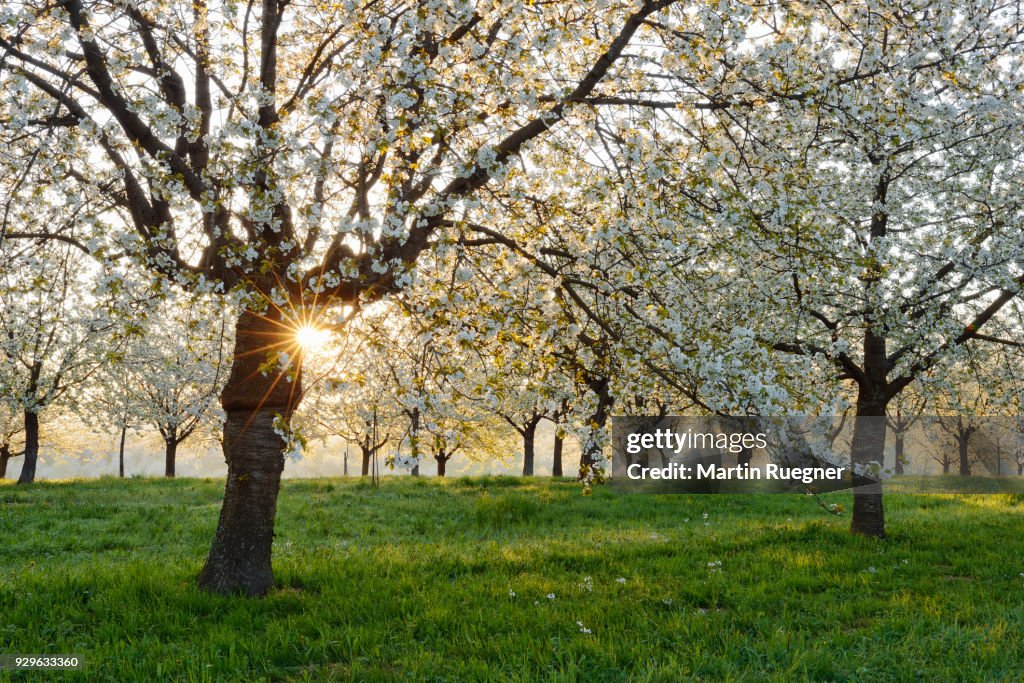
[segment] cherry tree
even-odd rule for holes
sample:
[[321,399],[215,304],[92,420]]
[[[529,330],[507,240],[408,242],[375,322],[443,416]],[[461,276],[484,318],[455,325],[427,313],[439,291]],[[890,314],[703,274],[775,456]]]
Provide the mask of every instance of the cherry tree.
[[898,475],[904,474],[907,463],[906,455],[906,438],[911,429],[916,425],[923,416],[927,400],[917,392],[913,391],[913,387],[909,387],[893,398],[887,407],[887,430],[892,432],[894,439],[894,473]]
[[40,440],[40,414],[57,402],[68,402],[74,391],[82,385],[98,367],[98,346],[113,339],[116,326],[107,309],[94,298],[100,293],[96,288],[87,296],[87,283],[83,281],[83,273],[73,254],[73,248],[58,242],[14,253],[7,251],[2,252],[4,267],[0,272],[0,397],[8,411],[21,415],[24,444],[22,468],[18,483],[31,483],[35,479]]
[[[558,142],[607,175],[545,205],[558,207],[557,222],[570,224],[555,241],[547,235],[517,242],[494,230],[490,239],[527,253],[537,268],[556,272],[577,321],[588,319],[602,334],[588,336],[602,358],[616,358],[614,377],[633,379],[637,392],[621,386],[605,392],[619,400],[649,392],[654,378],[705,411],[745,414],[839,409],[850,384],[854,387],[853,461],[857,475],[851,530],[874,536],[885,535],[881,489],[869,475],[883,460],[886,408],[896,395],[931,371],[982,345],[1018,345],[1006,320],[1022,286],[1021,196],[1022,66],[1021,16],[1017,4],[981,1],[962,8],[934,1],[897,9],[880,2],[789,6],[738,2],[694,7],[676,23],[656,26],[663,47],[636,54],[647,74],[628,96],[582,98],[594,107],[590,137],[577,128]],[[543,182],[559,187],[551,172]]]
[[159,308],[148,316],[145,330],[138,343],[131,348],[124,362],[129,368],[129,390],[132,396],[131,405],[137,420],[151,425],[158,430],[164,443],[165,476],[174,478],[177,451],[179,446],[199,431],[220,427],[220,407],[215,403],[227,375],[228,312],[214,302],[196,297],[187,297],[171,293],[163,300]]
[[85,389],[88,398],[81,402],[83,408],[80,412],[84,421],[92,425],[100,431],[109,431],[109,427],[114,427],[118,435],[118,477],[125,478],[125,450],[128,431],[137,426],[134,422],[136,407],[133,377],[122,353],[111,353],[107,357]]
[[410,467],[412,475],[418,475],[420,462],[427,455],[436,462],[438,476],[445,476],[449,460],[459,451],[471,459],[504,458],[507,454],[504,426],[495,413],[499,404],[495,381],[501,371],[486,351],[486,342],[450,304],[464,299],[450,286],[429,287],[421,298],[416,287],[395,301],[401,305],[401,314],[388,322],[389,336],[376,345],[382,353],[394,390],[394,400],[409,427],[397,442],[395,455],[389,459],[389,464]]
[[[594,14],[573,3],[317,3],[300,11],[285,0],[266,0],[241,6],[232,2],[109,2],[66,0],[47,5],[9,1],[0,12],[4,137],[29,140],[45,163],[8,173],[25,175],[11,202],[41,186],[85,199],[88,221],[105,242],[95,248],[125,248],[155,273],[191,287],[244,294],[244,309],[236,321],[233,365],[220,399],[225,411],[224,445],[229,471],[221,517],[199,584],[208,590],[263,595],[273,584],[270,557],[277,496],[289,419],[301,399],[301,367],[295,352],[295,330],[331,303],[364,304],[406,286],[422,253],[446,244],[445,234],[484,187],[501,182],[510,161],[554,127],[570,123],[579,102],[607,87],[616,92],[629,86],[629,68],[621,59],[647,22],[673,4],[670,0],[608,1]],[[276,371],[266,366],[266,350],[278,352]]]
[[[639,263],[630,286],[642,290],[630,307],[635,320],[665,343],[680,368],[697,374],[702,403],[737,408],[736,387],[766,408],[783,406],[799,393],[785,389],[803,374],[826,389],[817,404],[828,405],[843,383],[855,385],[853,451],[856,491],[851,526],[854,532],[883,537],[885,531],[881,489],[867,476],[883,457],[886,409],[894,397],[928,372],[979,345],[1015,343],[994,332],[1022,286],[1021,197],[1022,84],[1021,17],[1017,5],[982,1],[963,8],[933,1],[899,9],[880,2],[802,6],[730,4],[695,9],[687,32],[671,26],[664,37],[675,49],[650,58],[651,71],[666,84],[651,88],[644,108],[607,122],[603,137],[618,145],[611,155],[631,160],[634,200],[620,211],[622,243],[637,242],[631,263]],[[748,381],[721,383],[713,375],[730,373],[731,361],[775,373],[746,372]],[[634,124],[656,107],[646,128]],[[657,227],[647,233],[638,229],[640,223]]]
[[377,306],[378,312],[364,315],[344,328],[340,334],[324,340],[321,349],[307,349],[307,396],[294,421],[306,440],[340,437],[358,448],[361,456],[360,474],[365,477],[371,475],[371,464],[385,446],[401,439],[397,424],[400,408],[395,393],[395,386],[387,359],[389,337],[378,330],[387,325],[386,307]]

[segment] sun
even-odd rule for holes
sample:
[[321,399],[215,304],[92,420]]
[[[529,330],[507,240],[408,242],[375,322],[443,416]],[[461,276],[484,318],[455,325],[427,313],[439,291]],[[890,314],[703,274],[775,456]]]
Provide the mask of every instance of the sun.
[[329,331],[309,325],[303,325],[296,329],[295,335],[296,341],[303,350],[310,351],[315,351],[321,348],[326,342],[329,336]]

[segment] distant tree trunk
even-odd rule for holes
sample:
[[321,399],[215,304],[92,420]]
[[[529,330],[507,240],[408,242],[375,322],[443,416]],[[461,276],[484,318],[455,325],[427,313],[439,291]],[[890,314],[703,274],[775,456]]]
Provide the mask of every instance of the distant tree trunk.
[[522,433],[524,454],[523,476],[533,476],[534,472],[536,431],[540,418],[538,417],[527,423]]
[[951,462],[948,455],[944,455],[942,463],[943,470],[943,474],[949,474],[951,465]]
[[124,459],[127,425],[123,425],[120,431],[119,454],[118,458],[119,466],[119,478],[124,478],[125,474]]
[[410,417],[411,422],[410,437],[410,453],[416,464],[412,468],[410,474],[415,477],[419,477],[419,457],[420,453],[419,434],[418,430],[420,421],[420,412],[418,407],[414,407]]
[[176,451],[179,444],[175,434],[165,440],[165,477],[173,479],[176,475],[175,469],[176,463]]
[[266,373],[260,370],[267,358],[266,348],[290,348],[294,341],[289,328],[272,310],[265,314],[249,311],[242,312],[237,322],[231,372],[220,397],[226,416],[223,434],[223,449],[228,468],[224,499],[212,546],[199,578],[200,588],[222,594],[242,593],[249,596],[264,596],[274,584],[271,560],[275,516],[286,443],[274,421],[279,414],[287,422],[301,399],[301,354],[294,354],[287,378],[283,370]]
[[552,477],[563,477],[563,468],[562,459],[563,453],[564,437],[555,432],[553,450]]
[[445,453],[441,453],[434,456],[437,463],[437,477],[446,477],[446,465],[448,458],[443,454]]
[[1020,462],[1017,466],[1018,476],[1024,476],[1024,462]]
[[7,465],[10,458],[10,445],[6,443],[0,446],[0,479],[6,478]]
[[960,476],[971,476],[971,467],[969,459],[969,448],[970,432],[963,432],[958,441],[959,473]]
[[37,413],[26,410],[24,414],[24,426],[25,438],[24,461],[18,483],[22,484],[33,483],[35,479],[39,447],[39,418]]
[[904,474],[905,466],[904,456],[905,452],[905,433],[900,431],[895,434],[895,472],[898,476]]
[[361,476],[365,477],[369,476],[371,459],[373,452],[372,450],[364,445],[360,445],[361,455],[362,460],[361,465]]

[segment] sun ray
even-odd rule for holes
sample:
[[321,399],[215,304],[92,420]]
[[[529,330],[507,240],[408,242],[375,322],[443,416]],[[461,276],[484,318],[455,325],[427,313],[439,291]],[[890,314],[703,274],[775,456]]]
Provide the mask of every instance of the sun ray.
[[329,331],[310,324],[302,324],[295,332],[295,340],[304,352],[314,352],[322,348],[327,341],[329,336]]

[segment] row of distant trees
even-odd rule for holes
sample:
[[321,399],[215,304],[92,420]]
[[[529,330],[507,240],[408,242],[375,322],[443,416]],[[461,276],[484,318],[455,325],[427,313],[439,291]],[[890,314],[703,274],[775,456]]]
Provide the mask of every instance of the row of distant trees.
[[[8,261],[0,323],[4,350],[0,362],[0,476],[6,476],[9,460],[23,456],[20,482],[32,481],[40,445],[42,416],[72,414],[97,432],[116,436],[119,473],[124,477],[124,452],[127,433],[155,430],[163,443],[165,476],[174,477],[178,447],[195,434],[212,435],[223,420],[218,398],[230,364],[230,311],[214,299],[189,295],[173,287],[153,292],[142,287],[113,307],[104,284],[83,273],[67,245],[47,244]],[[534,474],[538,431],[543,421],[553,424],[552,474],[562,477],[564,442],[591,414],[577,409],[590,387],[570,362],[577,353],[556,355],[540,341],[521,339],[520,327],[496,328],[486,340],[467,310],[458,316],[425,315],[403,298],[363,314],[313,349],[296,344],[293,353],[305,357],[307,396],[294,421],[294,433],[306,443],[338,436],[358,450],[360,475],[370,475],[373,461],[418,472],[421,460],[434,459],[438,476],[445,476],[448,463],[457,453],[477,460],[521,457],[523,475]],[[1011,438],[993,441],[992,420],[1001,415],[1024,430],[1014,396],[1020,396],[1014,361],[997,347],[946,369],[940,379],[929,378],[903,391],[887,410],[897,475],[904,471],[908,435],[926,415],[935,415],[926,450],[943,471],[971,475],[979,464],[987,472],[1024,471],[1024,450]],[[684,413],[695,406],[677,401],[637,400],[625,408],[634,412]],[[57,434],[62,449],[82,448]],[[454,286],[443,297],[460,298]],[[123,278],[115,287],[132,286]],[[35,267],[40,275],[26,279]],[[517,314],[531,314],[523,305]]]

